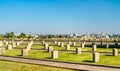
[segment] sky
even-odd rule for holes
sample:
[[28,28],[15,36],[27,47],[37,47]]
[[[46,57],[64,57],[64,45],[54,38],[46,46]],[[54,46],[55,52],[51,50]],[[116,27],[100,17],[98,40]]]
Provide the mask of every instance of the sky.
[[0,33],[12,32],[19,33],[23,32],[24,33],[30,33],[30,32],[34,34],[59,34],[78,33],[85,33],[87,32],[94,33],[92,32],[97,33],[101,32],[108,33],[120,33],[120,0],[0,0]]

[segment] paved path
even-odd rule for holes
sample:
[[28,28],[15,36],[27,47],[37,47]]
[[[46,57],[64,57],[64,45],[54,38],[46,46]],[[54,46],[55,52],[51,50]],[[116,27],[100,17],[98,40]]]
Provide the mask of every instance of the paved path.
[[6,60],[16,62],[21,62],[33,64],[37,64],[40,65],[38,64],[43,65],[53,66],[67,68],[79,70],[83,70],[96,71],[120,71],[120,67],[112,67],[99,65],[95,65],[91,64],[93,65],[89,64],[76,63],[64,62],[54,61],[46,60],[42,60],[34,59],[22,58],[12,57],[8,56],[10,57],[6,56],[0,56],[0,60]]

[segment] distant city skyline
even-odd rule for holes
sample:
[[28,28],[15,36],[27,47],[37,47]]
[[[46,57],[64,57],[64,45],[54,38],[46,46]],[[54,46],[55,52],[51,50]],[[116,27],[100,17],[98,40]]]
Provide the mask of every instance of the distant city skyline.
[[101,32],[106,33],[112,33],[119,34],[120,32],[120,27],[119,29],[120,23],[120,0],[0,0],[0,33],[12,32],[19,33],[23,32],[24,33],[30,33],[30,32],[34,34],[60,34],[79,33],[87,33],[85,32],[93,33],[93,32],[97,33]]

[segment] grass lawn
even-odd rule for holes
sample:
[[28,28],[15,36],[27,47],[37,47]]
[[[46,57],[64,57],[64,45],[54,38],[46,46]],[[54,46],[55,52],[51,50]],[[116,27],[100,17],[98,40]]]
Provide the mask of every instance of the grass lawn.
[[32,45],[31,49],[32,48],[35,48],[42,49],[45,47],[41,45]]
[[[97,48],[97,51],[100,52],[112,52],[112,48],[107,48],[109,49],[105,48]],[[54,49],[55,50],[66,50],[66,45],[63,47],[57,46],[56,45],[52,46]],[[31,48],[44,49],[44,46],[42,45],[37,45],[39,44],[35,45],[31,45],[33,46]],[[82,51],[92,51],[92,47],[84,47],[86,48],[82,48]],[[16,48],[21,48],[21,49],[25,48],[26,45],[20,45],[15,47]],[[72,46],[71,45],[70,50],[74,50],[75,51],[76,50],[76,46]],[[118,49],[119,51],[120,53],[120,49]]]
[[[80,54],[76,54],[73,52],[59,52],[59,58],[57,59],[52,59],[51,57],[51,53],[48,53],[46,49],[46,51],[34,50],[30,50],[29,53],[29,55],[24,57],[31,58],[44,59],[57,60],[66,61],[77,62],[92,63],[93,63],[95,62],[92,62],[92,54],[86,53]],[[118,56],[112,56],[112,53],[111,55],[101,54],[100,55],[100,62],[98,62],[95,64],[102,64],[109,65],[120,66],[120,55]],[[4,55],[14,56],[18,56],[22,57],[21,54],[21,50],[11,49],[13,50],[6,50],[6,53]]]
[[26,45],[19,45],[14,48],[23,48],[21,49],[25,48]]
[[[97,48],[97,51],[100,52],[112,52],[112,48]],[[54,45],[55,46],[52,46],[54,50],[66,50],[66,45],[63,47],[58,46]],[[82,51],[92,51],[92,47],[84,47],[86,48],[82,48]],[[37,48],[44,49],[44,46],[40,45],[33,45],[32,48]],[[71,45],[70,50],[74,50],[75,51],[76,50],[76,46],[72,46]],[[120,52],[120,49],[117,50]]]
[[[53,59],[56,60],[66,61],[77,62],[92,63],[93,63],[92,60],[92,54],[86,53],[79,54],[75,54],[75,52],[67,52],[67,51],[65,52],[59,52],[59,58],[57,59]],[[100,52],[111,52],[111,55],[104,54],[100,54],[100,61],[95,64],[102,64],[109,65],[120,66],[120,55],[116,56],[112,56],[112,48],[107,48],[109,49],[103,48],[97,48],[97,51]],[[33,58],[42,59],[47,59],[54,60],[52,59],[51,58],[51,53],[48,53],[47,50],[43,51],[39,50],[30,50],[29,53],[29,55],[25,57]],[[21,50],[19,49],[20,50],[14,49],[10,50],[6,50],[6,53],[4,55],[14,56],[18,56],[22,57],[21,54]],[[44,46],[41,45],[36,42],[36,43],[33,44],[31,48],[44,49]],[[51,46],[55,49],[53,50],[66,50],[66,45],[63,47],[57,46],[55,45]],[[92,47],[84,47],[86,48],[82,48],[82,51],[92,51]],[[24,42],[23,41],[22,45],[20,45],[14,48],[25,48],[25,45],[28,43]],[[71,46],[70,50],[74,50],[75,51],[76,49],[77,46],[78,48],[78,44],[75,46]],[[118,49],[118,50],[120,54],[120,49]]]
[[15,62],[3,61],[0,60],[0,71],[76,71],[74,70],[73,70],[61,68],[48,66],[36,65],[31,64],[19,63]]
[[[100,52],[112,52],[112,48],[108,48],[107,50],[107,48],[103,48],[97,47],[97,51]],[[45,47],[42,45],[40,45],[40,42],[34,42],[34,45],[33,43],[32,48],[44,49],[43,48]],[[62,47],[54,45],[49,45],[51,46],[55,49],[53,50],[66,50],[66,45],[65,43],[64,47]],[[28,42],[24,42],[20,44],[23,44],[15,47],[16,48],[25,48],[25,46],[26,46]],[[92,47],[89,46],[91,45],[87,45],[87,47],[81,49],[84,51],[92,51]],[[71,44],[70,49],[71,50],[76,50],[76,47],[80,47],[81,45],[80,44],[76,44],[76,46],[72,46]],[[120,51],[120,47],[118,50]]]
[[22,42],[21,45],[26,45],[30,42]]

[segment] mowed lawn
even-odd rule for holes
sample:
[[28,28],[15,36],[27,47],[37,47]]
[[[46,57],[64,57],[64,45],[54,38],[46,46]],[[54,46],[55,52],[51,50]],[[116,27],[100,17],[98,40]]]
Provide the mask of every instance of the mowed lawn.
[[76,70],[72,70],[63,68],[54,67],[48,66],[37,65],[31,64],[19,63],[15,62],[3,61],[0,60],[0,71],[74,71]]
[[[39,43],[40,42],[35,42],[32,46],[31,48],[40,49],[44,49],[44,46]],[[97,47],[97,51],[100,52],[112,52],[112,48],[103,48]],[[54,44],[48,46],[52,46],[54,49],[55,50],[66,50],[66,45],[65,43],[64,47],[61,47]],[[19,48],[24,49],[28,42],[25,42],[21,43],[21,45],[15,47],[15,48]],[[75,51],[77,47],[81,47],[81,45],[80,44],[76,44],[76,46],[72,46],[71,44],[70,49],[70,50],[74,50]],[[90,47],[86,46],[88,47],[82,48],[82,51],[92,51],[92,46]],[[120,48],[118,50],[120,53]]]
[[[29,51],[29,55],[24,57],[31,58],[43,59],[58,60],[63,61],[78,62],[88,63],[92,63],[94,64],[94,62],[92,62],[92,53],[86,53],[85,52],[81,54],[77,54],[75,53],[76,47],[78,47],[78,45],[76,46],[71,46],[70,50],[74,51],[73,52],[69,52],[65,51],[66,49],[66,45],[63,47],[58,46],[54,45],[52,45],[54,50],[64,50],[62,51],[63,52],[59,51],[59,58],[57,59],[52,59],[51,57],[51,53],[47,52],[47,50],[43,50],[44,48],[44,46],[39,44],[35,44],[30,48],[34,48],[33,49]],[[107,48],[109,49],[103,48],[97,48],[97,51],[100,52],[110,52],[111,54],[100,54],[100,61],[96,63],[95,64],[102,64],[107,65],[120,66],[120,55],[116,56],[112,56],[112,52],[112,48]],[[20,49],[18,49],[6,50],[6,53],[3,55],[16,56],[22,57],[21,55],[21,49],[26,48],[25,47],[26,43],[25,45],[20,45],[14,48],[22,48]],[[90,51],[92,52],[92,47],[86,47],[81,49],[83,50],[81,51]],[[120,54],[120,49],[118,49],[119,51]]]
[[[112,48],[107,48],[109,49],[105,48],[97,48],[97,51],[100,52],[112,52]],[[55,45],[51,46],[55,49],[53,50],[66,50],[66,45],[63,47],[57,46]],[[42,45],[37,44],[39,45],[32,45],[31,49],[32,48],[37,49],[44,49],[44,46]],[[92,47],[84,47],[86,48],[82,48],[82,51],[92,51]],[[15,47],[13,48],[19,48],[24,49],[26,45],[19,45]],[[73,46],[70,46],[70,50],[74,50],[75,51],[77,47]],[[120,53],[120,48],[118,49],[119,51]]]
[[[31,58],[43,59],[58,60],[64,61],[77,62],[91,63],[95,63],[93,62],[92,61],[92,54],[90,53],[89,55],[89,53],[75,54],[75,52],[59,52],[59,58],[57,59],[52,59],[51,57],[51,53],[47,52],[47,49],[46,51],[34,50],[30,50],[29,53],[29,55],[24,57]],[[112,54],[110,55],[104,54],[100,54],[100,61],[96,64],[102,64],[109,65],[120,66],[120,55],[118,56],[112,56]],[[22,57],[21,54],[21,50],[11,49],[13,50],[6,50],[6,53],[3,55],[13,56],[17,56]]]

